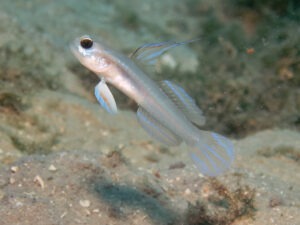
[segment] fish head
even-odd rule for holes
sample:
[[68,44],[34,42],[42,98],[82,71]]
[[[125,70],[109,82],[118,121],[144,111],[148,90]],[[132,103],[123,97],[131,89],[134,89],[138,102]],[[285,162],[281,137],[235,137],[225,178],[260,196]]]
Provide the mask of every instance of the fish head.
[[92,38],[86,35],[81,37],[74,40],[71,44],[70,46],[71,50],[75,56],[81,63],[82,64],[90,70],[97,74],[102,74],[106,72],[106,71],[110,69],[112,63],[109,57],[106,53],[106,51],[105,46],[102,45],[97,42],[94,42]]

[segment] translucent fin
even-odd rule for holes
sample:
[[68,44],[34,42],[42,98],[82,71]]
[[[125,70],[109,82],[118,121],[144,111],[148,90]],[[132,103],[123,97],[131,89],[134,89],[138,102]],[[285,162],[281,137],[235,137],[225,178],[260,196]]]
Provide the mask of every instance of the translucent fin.
[[180,144],[182,140],[176,135],[162,125],[155,119],[146,111],[142,108],[140,106],[137,112],[137,116],[138,120],[143,128],[145,129],[147,133],[155,139],[166,145],[171,146],[176,146]]
[[195,40],[190,40],[182,42],[167,41],[165,42],[155,43],[151,43],[145,44],[136,49],[131,55],[130,53],[130,58],[135,59],[145,64],[149,64],[152,65],[156,63],[157,58],[170,49],[178,46],[193,42],[198,40],[200,39],[193,39]]
[[190,148],[190,155],[197,167],[204,175],[211,176],[216,176],[226,171],[231,165],[234,159],[234,148],[232,142],[228,139],[218,134],[211,132],[201,131],[199,140],[196,145]]
[[165,81],[160,82],[160,86],[162,89],[177,106],[185,115],[190,121],[200,126],[201,126],[205,124],[205,118],[201,110],[195,103],[194,99],[191,98],[186,92],[183,88],[178,85],[174,84],[167,80],[163,80]]
[[118,112],[115,100],[107,85],[106,84],[104,79],[102,79],[95,87],[94,94],[101,106],[108,112],[112,114],[114,114]]

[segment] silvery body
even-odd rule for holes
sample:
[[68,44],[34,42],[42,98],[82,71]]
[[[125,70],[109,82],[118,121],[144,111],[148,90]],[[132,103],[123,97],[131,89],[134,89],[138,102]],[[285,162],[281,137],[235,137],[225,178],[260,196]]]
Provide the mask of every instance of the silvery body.
[[[230,140],[218,134],[211,132],[199,130],[195,123],[198,125],[203,125],[205,120],[200,109],[196,106],[194,102],[180,86],[174,84],[169,81],[163,81],[159,85],[151,79],[135,61],[142,61],[148,58],[154,59],[163,53],[164,45],[173,47],[172,44],[163,44],[160,46],[156,44],[142,46],[134,57],[128,57],[111,49],[104,44],[99,42],[95,42],[88,36],[84,36],[72,42],[71,50],[79,61],[86,67],[98,75],[101,80],[99,84],[95,89],[95,94],[98,100],[107,111],[116,112],[116,108],[114,99],[107,86],[106,82],[111,84],[117,88],[129,97],[136,101],[139,106],[137,114],[141,124],[150,135],[164,143],[164,144],[176,146],[183,142],[188,145],[189,152],[194,162],[203,174],[210,176],[215,176],[223,172],[228,169],[234,158],[233,147]],[[83,41],[92,41],[91,46],[83,44]]]

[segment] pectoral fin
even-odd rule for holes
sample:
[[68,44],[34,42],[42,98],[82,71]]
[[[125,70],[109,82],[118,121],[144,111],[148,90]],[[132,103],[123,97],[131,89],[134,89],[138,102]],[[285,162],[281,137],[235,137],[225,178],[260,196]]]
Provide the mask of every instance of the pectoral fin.
[[117,108],[115,100],[104,79],[102,79],[95,87],[94,94],[101,106],[108,112],[112,114],[118,113],[117,112]]
[[166,128],[161,124],[147,112],[147,111],[140,107],[137,112],[137,118],[141,125],[146,131],[150,136],[164,144],[170,146],[175,146],[179,145],[182,141],[181,138],[168,129]]

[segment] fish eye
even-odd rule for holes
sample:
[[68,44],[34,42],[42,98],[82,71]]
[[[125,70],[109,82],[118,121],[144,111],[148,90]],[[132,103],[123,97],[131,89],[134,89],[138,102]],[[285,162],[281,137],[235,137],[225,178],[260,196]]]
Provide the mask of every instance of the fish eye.
[[86,49],[90,49],[93,45],[93,40],[91,38],[87,37],[83,37],[80,41],[80,44],[82,48]]

